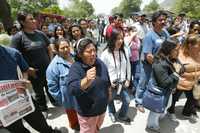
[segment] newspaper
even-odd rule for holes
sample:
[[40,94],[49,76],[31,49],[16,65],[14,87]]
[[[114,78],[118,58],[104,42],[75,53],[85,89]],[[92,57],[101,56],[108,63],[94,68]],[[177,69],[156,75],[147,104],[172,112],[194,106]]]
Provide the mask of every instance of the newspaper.
[[18,80],[3,80],[5,81],[0,81],[0,126],[1,124],[5,127],[8,126],[14,122],[29,114],[35,110],[35,108],[32,101],[30,93],[29,94],[28,89],[20,89],[20,85],[22,84],[22,81]]

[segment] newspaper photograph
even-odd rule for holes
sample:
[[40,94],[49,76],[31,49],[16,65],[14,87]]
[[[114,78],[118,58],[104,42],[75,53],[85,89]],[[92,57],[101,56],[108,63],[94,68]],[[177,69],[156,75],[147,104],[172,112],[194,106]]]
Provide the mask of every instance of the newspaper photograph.
[[31,97],[30,93],[29,93],[28,89],[22,89],[20,88],[23,83],[23,81],[17,80],[6,80],[4,81],[0,81],[0,122],[4,127],[8,126],[14,122],[29,114],[35,110]]

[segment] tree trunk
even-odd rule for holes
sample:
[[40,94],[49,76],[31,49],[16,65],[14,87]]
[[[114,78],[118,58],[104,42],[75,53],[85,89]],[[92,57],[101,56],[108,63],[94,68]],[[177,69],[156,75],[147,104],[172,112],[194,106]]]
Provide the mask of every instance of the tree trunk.
[[10,6],[7,2],[6,0],[0,0],[0,4],[1,2],[0,7],[0,17],[4,26],[5,30],[9,33],[13,24],[12,18],[11,17],[11,13]]

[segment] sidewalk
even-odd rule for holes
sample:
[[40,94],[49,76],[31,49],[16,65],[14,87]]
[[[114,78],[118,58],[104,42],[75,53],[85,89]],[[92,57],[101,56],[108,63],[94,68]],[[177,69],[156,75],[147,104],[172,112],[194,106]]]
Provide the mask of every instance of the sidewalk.
[[[145,130],[147,117],[149,111],[147,110],[146,109],[144,114],[139,112],[135,109],[134,102],[132,99],[130,106],[129,111],[129,117],[131,117],[132,121],[130,125],[129,125],[122,123],[117,122],[113,124],[110,119],[107,112],[106,115],[105,120],[100,131],[100,133],[149,133]],[[176,110],[176,115],[178,119],[178,122],[174,122],[168,119],[169,118],[165,118],[161,121],[161,125],[162,133],[199,133],[200,129],[200,120],[196,123],[191,123],[187,120],[183,119],[182,114],[181,116],[181,111],[185,102],[185,99],[179,99],[181,100],[177,103]],[[55,127],[59,129],[64,133],[75,133],[74,131],[69,128],[68,127],[68,122],[67,117],[65,113],[62,108],[56,108],[52,107],[49,103],[50,108],[49,109],[49,116],[47,120],[50,125],[55,128]],[[121,104],[122,103],[115,102],[117,108],[118,110]],[[30,128],[26,123],[26,126],[30,129],[31,129],[32,133],[37,133],[37,132]],[[200,116],[200,112],[198,112],[199,117]]]

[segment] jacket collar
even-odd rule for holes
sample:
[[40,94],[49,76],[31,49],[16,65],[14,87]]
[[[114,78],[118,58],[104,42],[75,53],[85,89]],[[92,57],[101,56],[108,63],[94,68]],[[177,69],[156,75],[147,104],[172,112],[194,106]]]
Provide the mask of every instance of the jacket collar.
[[57,62],[57,64],[62,64],[66,66],[70,67],[72,64],[65,60],[60,56],[57,55],[53,58],[56,58]]

